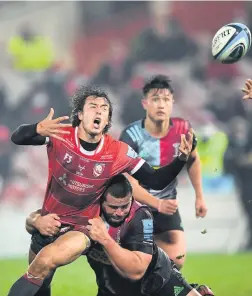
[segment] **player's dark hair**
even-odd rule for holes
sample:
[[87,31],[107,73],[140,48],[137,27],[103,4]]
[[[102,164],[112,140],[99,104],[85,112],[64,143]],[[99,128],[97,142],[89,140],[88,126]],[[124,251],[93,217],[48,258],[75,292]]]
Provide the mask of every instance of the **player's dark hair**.
[[103,199],[107,200],[106,199],[106,197],[108,193],[115,198],[123,198],[129,195],[130,194],[132,194],[132,188],[131,184],[127,178],[122,174],[120,174],[115,176],[114,176],[110,181],[104,194],[103,195]]
[[144,85],[142,91],[143,91],[143,95],[146,96],[152,88],[153,89],[169,89],[169,90],[173,95],[174,91],[174,90],[171,84],[171,80],[167,76],[163,75],[156,75],[147,81]]
[[79,126],[80,122],[80,120],[78,116],[78,112],[83,110],[84,105],[86,101],[87,97],[91,96],[98,97],[102,97],[106,99],[109,105],[109,118],[108,123],[105,127],[103,131],[103,133],[107,133],[110,127],[111,127],[113,108],[112,103],[109,98],[107,93],[102,89],[96,86],[92,85],[93,86],[83,86],[78,89],[75,93],[71,99],[70,105],[72,109],[71,114],[71,118],[70,116],[71,122],[73,127]]

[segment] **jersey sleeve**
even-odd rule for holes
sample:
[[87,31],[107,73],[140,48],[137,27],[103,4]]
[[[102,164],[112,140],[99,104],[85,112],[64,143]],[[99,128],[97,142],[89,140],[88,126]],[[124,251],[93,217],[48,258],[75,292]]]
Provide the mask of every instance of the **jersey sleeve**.
[[17,145],[42,145],[46,144],[46,137],[44,137],[36,133],[37,124],[24,124],[20,126],[14,131],[14,132],[11,137],[12,142],[16,144]]
[[129,128],[127,128],[123,130],[120,136],[119,140],[127,144],[132,148],[138,153],[138,147],[137,143],[133,140],[134,135],[133,137],[131,130],[130,132]]
[[145,162],[142,158],[138,156],[138,155],[130,146],[125,143],[118,141],[118,146],[117,155],[114,162],[112,169],[112,174],[113,176],[121,173],[126,172],[130,174],[131,175],[137,172]]
[[138,251],[149,254],[153,254],[153,243],[154,239],[153,234],[153,217],[148,208],[143,207],[136,211],[134,218],[124,227],[126,227],[125,232],[121,241],[121,246],[131,251]]

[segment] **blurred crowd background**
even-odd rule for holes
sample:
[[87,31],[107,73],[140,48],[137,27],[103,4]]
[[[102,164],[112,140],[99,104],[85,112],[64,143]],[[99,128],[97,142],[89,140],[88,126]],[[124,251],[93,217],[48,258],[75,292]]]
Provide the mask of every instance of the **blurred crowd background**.
[[[252,103],[241,101],[241,89],[246,78],[252,78],[252,51],[239,63],[231,65],[222,65],[212,60],[211,53],[211,40],[216,31],[223,25],[230,22],[242,22],[252,29],[252,3],[240,1],[234,2],[184,2],[176,1],[172,2],[114,1],[58,2],[0,1],[0,68],[0,209],[2,222],[10,223],[12,213],[24,212],[42,203],[47,175],[47,155],[44,147],[19,147],[10,142],[10,134],[20,124],[37,122],[43,119],[53,106],[56,116],[69,115],[68,99],[80,85],[92,83],[99,84],[108,90],[115,107],[112,132],[116,138],[126,125],[145,116],[141,104],[141,88],[145,79],[156,74],[164,74],[170,76],[175,89],[174,115],[190,120],[198,137],[198,149],[202,163],[202,175],[205,195],[210,208],[207,227],[214,229],[205,241],[204,250],[229,251],[252,248],[252,127],[251,123]],[[183,215],[191,232],[195,229],[193,219],[193,200],[186,196],[194,196],[186,176],[182,174],[180,178],[181,193],[180,198],[182,207],[190,201],[192,209],[190,213],[184,208]],[[189,240],[189,249],[198,250],[196,244]],[[236,237],[236,242],[232,241],[232,232]],[[1,246],[0,255],[6,252]]]

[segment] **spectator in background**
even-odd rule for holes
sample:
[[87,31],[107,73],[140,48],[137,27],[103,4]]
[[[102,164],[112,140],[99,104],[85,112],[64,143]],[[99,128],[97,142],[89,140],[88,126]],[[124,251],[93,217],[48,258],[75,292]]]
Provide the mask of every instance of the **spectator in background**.
[[246,113],[242,101],[238,98],[240,98],[240,93],[239,89],[235,86],[234,78],[239,75],[239,73],[235,65],[225,65],[225,67],[220,64],[209,64],[207,71],[207,77],[208,79],[207,86],[209,90],[209,95],[210,99],[208,104],[206,105],[206,109],[212,112],[215,116],[217,120],[223,123],[227,124],[233,117],[237,116],[246,117]]
[[26,72],[33,72],[44,71],[52,67],[54,60],[54,55],[52,45],[48,37],[38,35],[32,30],[32,26],[27,23],[24,24],[22,24],[18,31],[18,34],[12,37],[11,38],[8,45],[8,52],[11,58],[13,65],[14,69],[19,71]]
[[224,159],[225,163],[225,167],[226,173],[230,174],[234,177],[239,190],[240,190],[240,196],[243,207],[248,219],[249,225],[249,232],[250,236],[248,244],[248,249],[252,249],[252,205],[251,201],[252,199],[251,195],[252,189],[252,131],[250,122],[240,117],[233,117],[229,123],[229,144]]
[[228,138],[226,134],[222,131],[218,129],[215,125],[211,123],[207,123],[198,130],[197,135],[198,142],[197,146],[200,157],[202,174],[204,178],[214,178],[223,176],[224,168],[223,159],[228,143]]
[[152,15],[151,23],[151,27],[145,31],[141,33],[141,35],[137,37],[133,43],[132,47],[131,56],[135,62],[146,62],[150,61],[154,62],[161,62],[168,61],[174,62],[179,61],[187,57],[192,57],[196,55],[198,48],[195,42],[188,37],[183,30],[179,23],[177,19],[171,17],[165,13],[159,13],[156,15]]
[[93,79],[92,82],[99,85],[108,85],[114,88],[118,88],[119,89],[124,86],[129,80],[131,76],[132,67],[132,63],[128,58],[127,50],[124,44],[120,40],[116,40],[111,43],[108,53],[108,58],[106,62],[102,65],[98,72]]

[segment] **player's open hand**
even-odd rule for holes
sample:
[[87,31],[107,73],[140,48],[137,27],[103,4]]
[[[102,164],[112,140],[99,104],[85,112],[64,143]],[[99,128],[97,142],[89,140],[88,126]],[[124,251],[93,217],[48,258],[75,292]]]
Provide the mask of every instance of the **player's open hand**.
[[47,117],[45,119],[38,123],[37,128],[37,133],[42,136],[48,137],[52,137],[62,141],[64,141],[64,140],[60,135],[64,134],[68,134],[71,132],[63,130],[62,129],[62,128],[69,127],[73,126],[70,124],[62,124],[61,122],[70,118],[67,116],[59,117],[53,120],[54,110],[55,109],[51,108],[49,113]]
[[34,227],[43,235],[48,236],[53,236],[57,234],[59,232],[61,224],[60,219],[60,218],[57,214],[51,213],[53,214],[48,214],[44,216],[38,216],[34,223]]
[[252,79],[247,79],[245,82],[245,86],[246,87],[242,88],[242,92],[246,95],[243,96],[243,100],[245,100],[252,99]]
[[184,160],[186,161],[190,155],[192,149],[193,141],[193,131],[191,128],[188,133],[187,137],[183,134],[181,135],[181,139],[179,149],[180,154],[179,155],[179,159]]
[[176,212],[178,208],[178,204],[177,200],[170,200],[172,199],[162,200],[160,198],[159,202],[158,211],[163,214],[170,215],[172,215]]
[[86,228],[88,229],[91,239],[101,244],[103,244],[106,240],[110,238],[110,235],[109,235],[105,224],[101,218],[102,217],[96,217],[98,218],[89,219],[88,221],[89,225]]

